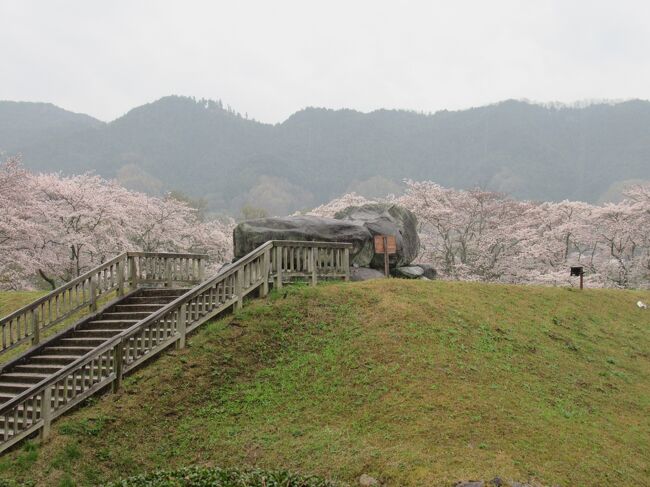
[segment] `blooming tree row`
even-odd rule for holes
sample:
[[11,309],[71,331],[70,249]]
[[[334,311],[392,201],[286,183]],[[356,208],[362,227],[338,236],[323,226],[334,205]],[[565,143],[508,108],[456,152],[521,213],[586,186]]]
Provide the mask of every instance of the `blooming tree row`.
[[[580,202],[544,202],[518,201],[504,195],[479,189],[457,190],[446,188],[429,181],[420,182],[406,181],[407,188],[403,196],[386,198],[413,211],[418,218],[421,243],[421,260],[434,264],[442,276],[452,279],[563,285],[572,283],[568,270],[569,265],[584,265],[587,285],[618,287],[650,287],[650,185],[638,185],[627,188],[621,202],[598,206]],[[330,216],[346,206],[361,204],[368,201],[356,194],[348,194],[312,211],[314,215]]]
[[52,286],[71,279],[125,250],[188,252],[204,252],[209,254],[213,263],[223,262],[231,257],[231,242],[232,220],[200,222],[195,210],[183,202],[173,198],[158,198],[127,190],[115,183],[93,175],[65,177],[57,174],[34,174],[25,170],[16,159],[9,159],[0,165],[0,270],[0,288],[18,289],[38,286],[45,282]]
[[[598,206],[580,202],[544,202],[518,201],[502,194],[476,189],[463,191],[446,188],[429,181],[407,181],[405,194],[385,199],[410,209],[418,216],[421,245],[421,260],[434,264],[440,274],[446,278],[520,283],[569,284],[568,265],[585,266],[587,283],[592,286],[650,287],[650,185],[637,185],[627,189],[621,202]],[[53,174],[34,174],[26,171],[15,158],[0,164],[0,289],[20,289],[48,284],[53,286],[73,278],[125,250],[204,252],[210,254],[213,266],[232,258],[232,230],[234,223],[231,219],[204,221],[188,203],[172,197],[158,198],[127,190],[113,182],[89,174],[69,177]],[[313,210],[309,214],[330,216],[347,207],[371,202],[351,192]]]

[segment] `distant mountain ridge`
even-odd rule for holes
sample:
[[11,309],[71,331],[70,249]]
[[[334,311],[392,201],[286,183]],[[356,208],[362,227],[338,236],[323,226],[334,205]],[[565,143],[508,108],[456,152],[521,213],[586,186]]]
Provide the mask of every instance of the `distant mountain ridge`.
[[87,115],[74,113],[63,109],[49,103],[41,103],[0,101],[0,151],[11,152],[30,145],[35,141],[40,141],[55,139],[104,125],[104,123]]
[[126,186],[153,193],[175,190],[206,199],[211,208],[237,212],[244,204],[265,208],[275,215],[317,205],[346,191],[354,190],[373,196],[399,191],[402,179],[430,179],[448,187],[465,188],[477,185],[523,198],[542,200],[576,199],[594,202],[629,180],[650,180],[650,102],[640,100],[575,107],[543,106],[512,100],[472,109],[426,115],[408,111],[380,110],[368,113],[307,107],[274,126],[245,118],[216,101],[170,96],[136,108],[110,123],[41,103],[0,102],[0,150],[10,154],[21,153],[26,166],[38,170],[72,173],[91,171],[122,181]]

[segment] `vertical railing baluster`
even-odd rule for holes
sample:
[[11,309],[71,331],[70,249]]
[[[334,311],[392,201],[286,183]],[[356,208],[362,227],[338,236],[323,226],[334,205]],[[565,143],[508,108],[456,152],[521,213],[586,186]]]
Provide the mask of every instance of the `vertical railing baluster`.
[[115,375],[112,385],[112,392],[114,393],[118,392],[121,387],[122,383],[123,359],[123,342],[121,339],[115,346],[113,350],[113,371]]
[[309,267],[311,271],[311,283],[313,286],[317,286],[317,274],[316,261],[318,250],[316,246],[311,247]]
[[43,422],[40,432],[40,438],[43,440],[47,439],[50,433],[51,423],[51,388],[52,387],[48,386],[43,389],[42,395],[40,417]]

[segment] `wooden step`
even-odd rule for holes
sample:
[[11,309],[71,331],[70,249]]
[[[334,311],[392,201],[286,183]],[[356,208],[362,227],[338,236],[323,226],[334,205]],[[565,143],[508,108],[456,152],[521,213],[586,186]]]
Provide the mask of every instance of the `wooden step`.
[[97,347],[72,346],[67,344],[65,345],[55,345],[51,347],[47,347],[43,350],[46,354],[61,355],[73,355],[82,356],[93,350]]
[[30,362],[40,364],[48,365],[53,364],[62,365],[66,365],[73,362],[79,358],[79,356],[73,355],[48,355],[45,354],[41,355],[37,355],[29,357]]
[[4,392],[13,393],[19,394],[33,386],[33,384],[26,383],[8,382],[0,381],[0,392]]
[[152,304],[161,307],[165,305],[174,300],[174,297],[169,297],[171,299],[164,299],[168,297],[161,296],[138,296],[134,297],[131,297],[126,300],[124,304]]
[[189,291],[189,289],[181,288],[144,288],[139,291],[139,296],[167,296],[175,298],[181,296]]
[[161,303],[156,304],[118,304],[113,307],[114,312],[141,312],[152,313],[156,311],[165,305]]
[[131,319],[117,320],[105,319],[107,320],[98,320],[85,323],[80,327],[76,330],[111,329],[124,330],[141,320]]
[[119,329],[102,329],[77,329],[71,337],[72,338],[110,338],[120,333],[122,331]]
[[73,338],[63,338],[57,341],[63,346],[73,346],[90,347],[95,348],[101,345],[107,341],[107,338],[78,337]]
[[17,396],[17,394],[10,393],[6,392],[0,392],[0,405],[5,403]]
[[26,373],[8,372],[0,375],[0,381],[5,382],[9,382],[30,383],[35,384],[41,381],[50,376],[48,374],[32,373]]
[[111,311],[101,315],[100,321],[104,322],[106,320],[112,321],[133,320],[139,321],[146,318],[146,317],[150,316],[151,312],[143,311]]
[[26,364],[22,364],[18,365],[12,368],[12,372],[19,373],[28,373],[45,374],[50,375],[55,373],[62,369],[64,365],[52,364],[43,364],[30,363]]

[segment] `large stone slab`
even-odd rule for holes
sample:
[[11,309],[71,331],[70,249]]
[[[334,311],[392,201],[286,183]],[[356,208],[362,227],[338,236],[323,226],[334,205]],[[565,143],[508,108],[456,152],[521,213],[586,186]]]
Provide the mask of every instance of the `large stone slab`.
[[280,218],[266,218],[250,220],[241,223],[236,226],[233,233],[235,258],[240,258],[269,240],[294,240],[332,242],[346,242],[354,244],[351,253],[351,264],[356,264],[360,267],[368,267],[374,255],[372,236],[369,230],[360,222],[311,216],[293,216]]
[[[335,218],[347,221],[362,222],[372,235],[395,235],[397,243],[397,254],[390,259],[390,267],[397,267],[408,266],[418,255],[420,248],[420,242],[417,230],[417,217],[410,211],[397,205],[384,203],[373,203],[360,206],[351,206],[335,214]],[[375,254],[370,266],[382,270],[384,266],[384,258],[382,254]]]
[[264,218],[245,221],[236,226],[234,233],[234,250],[235,258],[240,258],[268,240],[290,240],[336,242],[348,242],[353,244],[351,255],[351,264],[360,267],[370,267],[381,270],[385,267],[383,255],[374,253],[374,235],[395,235],[397,244],[397,255],[391,256],[390,263],[391,267],[406,266],[416,258],[419,250],[419,241],[416,217],[409,211],[395,205],[383,204],[370,204],[356,207],[350,207],[338,213],[334,219],[312,216],[296,216],[277,218]]
[[408,279],[418,279],[424,277],[424,269],[418,266],[404,266],[402,267],[396,267],[394,272],[395,276]]
[[382,279],[386,277],[383,272],[376,269],[369,268],[365,267],[352,267],[350,270],[350,279],[354,282],[371,280],[378,279]]

